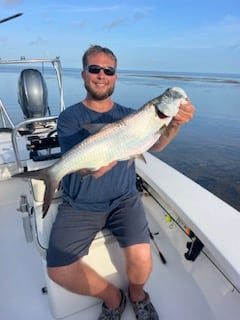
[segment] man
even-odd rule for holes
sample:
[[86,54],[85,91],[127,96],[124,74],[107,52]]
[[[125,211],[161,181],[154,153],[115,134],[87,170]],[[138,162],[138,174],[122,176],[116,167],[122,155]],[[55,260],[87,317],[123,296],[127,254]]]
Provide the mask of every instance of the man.
[[[126,259],[126,270],[129,282],[128,295],[138,320],[148,319],[157,320],[158,316],[147,292],[144,291],[144,286],[151,272],[152,263],[147,222],[141,200],[136,188],[135,164],[129,165],[127,161],[118,161],[101,168],[92,176],[88,176],[83,179],[80,173],[71,174],[63,178],[63,204],[59,206],[59,211],[52,229],[47,257],[48,273],[51,279],[65,288],[75,293],[97,297],[103,300],[102,310],[98,320],[116,320],[120,319],[126,304],[126,298],[123,292],[108,282],[82,261],[82,257],[87,254],[90,245],[98,231],[105,227],[109,228],[123,249]],[[87,93],[86,97],[83,101],[68,108],[59,116],[58,129],[59,140],[62,152],[65,152],[88,136],[89,134],[81,125],[88,123],[107,123],[116,121],[133,112],[133,110],[122,106],[112,101],[111,97],[117,78],[116,71],[117,59],[111,50],[98,46],[92,46],[83,54],[83,67],[82,76]],[[193,115],[194,109],[190,102],[181,106],[178,113],[170,123],[168,137],[162,135],[152,149],[154,151],[160,151],[173,139],[182,124],[189,121]]]

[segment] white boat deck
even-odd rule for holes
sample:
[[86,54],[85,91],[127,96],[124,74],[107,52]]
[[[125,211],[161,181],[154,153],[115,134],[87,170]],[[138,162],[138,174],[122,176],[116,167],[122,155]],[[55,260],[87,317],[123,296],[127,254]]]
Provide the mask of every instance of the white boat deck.
[[[0,181],[3,180],[10,178],[12,173],[17,171],[16,160],[16,159],[12,145],[11,141],[11,133],[9,132],[1,132],[0,130]],[[21,152],[21,160],[23,161],[28,159],[29,157],[29,153],[26,149],[26,142],[25,138],[21,137],[17,138],[19,148]]]
[[[170,228],[166,221],[164,216],[159,213],[159,208],[150,197],[145,197],[144,202],[149,213],[150,228],[153,233],[160,232],[155,237],[161,251],[167,260],[167,264],[162,264],[153,245],[154,269],[146,287],[159,314],[160,320],[177,320],[181,319],[190,320],[238,320],[240,313],[240,295],[209,261],[204,254],[200,255],[195,262],[189,262],[183,257],[184,249],[187,239],[183,232],[176,227]],[[41,292],[41,288],[45,286],[45,279],[40,256],[33,243],[27,243],[23,232],[21,216],[16,210],[19,205],[19,198],[27,183],[14,178],[14,180],[1,181],[0,201],[1,205],[0,220],[0,252],[1,256],[0,279],[1,288],[0,311],[0,318],[4,320],[11,320],[22,319],[26,320],[39,319],[50,320],[54,319],[49,308],[48,295]],[[67,320],[83,319],[96,320],[102,306],[98,304],[77,314],[66,317]],[[128,302],[126,310],[122,316],[123,320],[136,319]]]

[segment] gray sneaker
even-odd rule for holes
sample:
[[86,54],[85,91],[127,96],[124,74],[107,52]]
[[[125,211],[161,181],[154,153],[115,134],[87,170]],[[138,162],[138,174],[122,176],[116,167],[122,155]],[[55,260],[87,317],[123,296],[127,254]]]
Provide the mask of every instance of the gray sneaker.
[[150,300],[149,294],[146,291],[144,300],[137,302],[132,302],[129,293],[129,298],[135,314],[137,320],[159,320],[158,314]]
[[98,320],[120,320],[121,318],[121,316],[125,308],[126,304],[126,297],[123,292],[124,291],[120,290],[122,296],[121,300],[120,305],[118,308],[114,309],[108,309],[104,302],[102,305],[102,310],[100,315],[98,318]]

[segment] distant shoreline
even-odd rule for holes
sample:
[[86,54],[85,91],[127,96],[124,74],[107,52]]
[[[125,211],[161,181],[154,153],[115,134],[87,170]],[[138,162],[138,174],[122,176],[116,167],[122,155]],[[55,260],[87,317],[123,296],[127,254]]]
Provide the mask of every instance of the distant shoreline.
[[164,75],[158,74],[160,75],[148,74],[128,74],[129,77],[142,77],[147,78],[145,77],[152,78],[167,79],[172,80],[191,81],[211,82],[217,83],[240,84],[240,80],[230,79],[217,78],[207,77],[195,77],[189,76],[183,75],[185,76],[177,75]]
[[[208,74],[202,73],[195,72],[197,73],[192,73],[184,72],[182,73],[176,72],[176,75],[174,72],[154,71],[122,70],[118,70],[118,74],[121,75],[132,78],[150,78],[172,80],[176,80],[190,82],[209,82],[216,83],[233,84],[240,85],[240,74],[222,74],[224,73],[214,74],[210,73]],[[7,72],[11,73],[20,72],[23,66],[1,65],[1,69]],[[79,76],[80,68],[68,68],[64,67],[63,70],[63,75],[75,75]],[[46,66],[42,72],[48,74],[53,72],[52,68]]]

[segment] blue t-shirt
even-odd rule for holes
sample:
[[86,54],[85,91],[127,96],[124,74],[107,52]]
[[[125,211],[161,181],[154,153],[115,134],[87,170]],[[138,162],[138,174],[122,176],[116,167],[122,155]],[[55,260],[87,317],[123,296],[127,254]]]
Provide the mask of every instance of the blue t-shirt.
[[[79,173],[73,173],[68,175],[63,178],[63,199],[68,202],[74,207],[88,211],[103,212],[107,212],[111,210],[119,204],[121,200],[136,192],[136,176],[134,163],[129,166],[129,161],[119,161],[118,164],[100,178],[95,178],[91,176],[84,177]],[[89,132],[82,127],[82,125],[92,123],[111,123],[123,118],[135,110],[127,108],[115,103],[113,107],[110,111],[101,113],[92,110],[80,103],[71,106],[61,113],[58,120],[58,135],[61,151],[64,153],[89,136]]]

